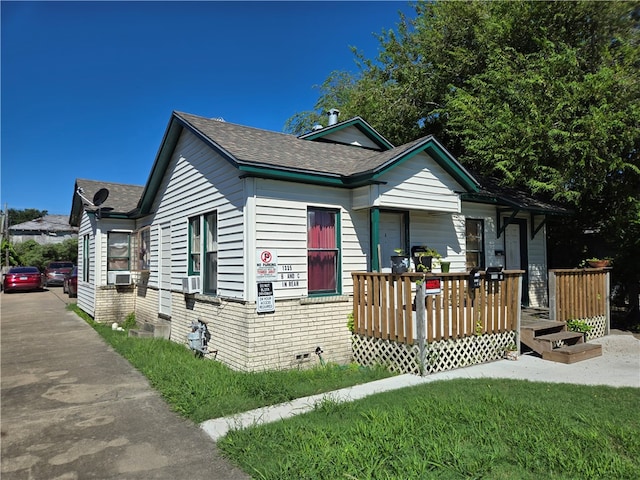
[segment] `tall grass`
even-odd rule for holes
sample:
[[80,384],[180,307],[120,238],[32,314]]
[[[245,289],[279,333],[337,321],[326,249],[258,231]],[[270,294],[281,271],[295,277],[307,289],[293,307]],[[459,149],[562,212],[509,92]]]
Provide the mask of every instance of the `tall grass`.
[[637,479],[640,473],[640,389],[547,384],[513,380],[465,379],[430,383],[423,386],[381,394],[350,403],[320,402],[314,411],[282,422],[231,432],[218,443],[219,447],[248,473],[258,479],[470,479],[475,478],[508,479]]
[[229,415],[306,396],[322,393],[391,376],[391,373],[382,368],[361,368],[355,365],[345,367],[331,364],[311,368],[257,372],[242,372],[234,371],[219,362],[195,357],[193,353],[183,345],[163,339],[143,339],[136,337],[128,337],[127,333],[112,330],[110,325],[95,323],[74,304],[69,307],[90,323],[97,332],[119,353],[148,378],[152,386],[157,389],[175,411],[196,422]]

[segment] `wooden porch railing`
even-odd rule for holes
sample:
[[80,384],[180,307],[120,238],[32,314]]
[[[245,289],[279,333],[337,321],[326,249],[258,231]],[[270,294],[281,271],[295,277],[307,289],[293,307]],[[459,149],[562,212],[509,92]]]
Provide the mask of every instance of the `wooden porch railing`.
[[609,292],[609,274],[607,269],[560,269],[549,271],[550,318],[559,321],[565,321],[573,319],[585,319],[603,316],[608,320],[610,303]]
[[[426,278],[435,277],[442,279],[442,293],[435,295],[427,295],[425,313],[425,338],[427,342],[514,330],[518,328],[521,295],[520,290],[522,271],[504,271],[504,281],[485,281],[483,271],[481,275],[480,289],[469,289],[468,273],[427,274]],[[398,275],[388,273],[354,272],[352,276],[354,284],[354,332],[362,335],[411,344],[417,340],[417,331],[415,305],[415,281],[425,276],[418,273],[409,273]]]

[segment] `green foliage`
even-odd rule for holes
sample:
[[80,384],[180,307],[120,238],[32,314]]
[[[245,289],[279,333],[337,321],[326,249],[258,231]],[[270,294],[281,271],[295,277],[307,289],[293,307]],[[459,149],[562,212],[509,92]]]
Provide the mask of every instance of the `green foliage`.
[[347,327],[350,332],[353,333],[355,332],[355,323],[354,316],[353,312],[350,312],[347,317]]
[[14,245],[13,248],[16,257],[12,257],[15,265],[24,265],[35,266],[43,270],[50,261],[62,261],[66,260],[77,264],[78,254],[78,239],[67,239],[60,243],[42,245],[33,240],[28,240]]
[[414,388],[374,395],[354,402],[340,403],[329,398],[317,404],[313,411],[288,420],[231,432],[217,443],[224,453],[255,478],[280,480],[310,478],[351,479],[448,479],[471,478],[512,479],[634,479],[640,477],[640,413],[637,408],[640,397],[639,389],[537,383],[516,380],[478,379],[460,379],[428,383]]
[[125,319],[121,326],[126,331],[133,329],[136,327],[136,317],[135,312],[131,312]]
[[568,330],[571,331],[583,333],[587,333],[591,331],[593,327],[584,321],[578,320],[567,320],[566,323]]

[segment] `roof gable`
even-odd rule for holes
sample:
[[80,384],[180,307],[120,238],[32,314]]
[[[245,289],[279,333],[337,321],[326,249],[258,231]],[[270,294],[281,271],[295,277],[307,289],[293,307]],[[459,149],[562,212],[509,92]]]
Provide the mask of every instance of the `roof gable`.
[[[319,141],[328,141],[334,143],[338,142],[336,133],[344,134],[346,130],[354,130],[356,135],[352,137],[364,136],[374,144],[377,150],[388,150],[393,148],[393,144],[386,139],[365,121],[360,117],[354,117],[352,119],[319,129],[297,137],[304,140]],[[352,142],[344,143],[344,145],[359,146]]]

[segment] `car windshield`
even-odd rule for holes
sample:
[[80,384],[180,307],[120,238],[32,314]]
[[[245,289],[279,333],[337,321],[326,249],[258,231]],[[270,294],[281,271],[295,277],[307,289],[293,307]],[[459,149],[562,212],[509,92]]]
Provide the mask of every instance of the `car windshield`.
[[8,273],[14,274],[29,273],[40,273],[37,267],[14,267],[10,269]]
[[69,268],[71,268],[73,267],[73,263],[61,262],[56,262],[49,264],[49,269]]

